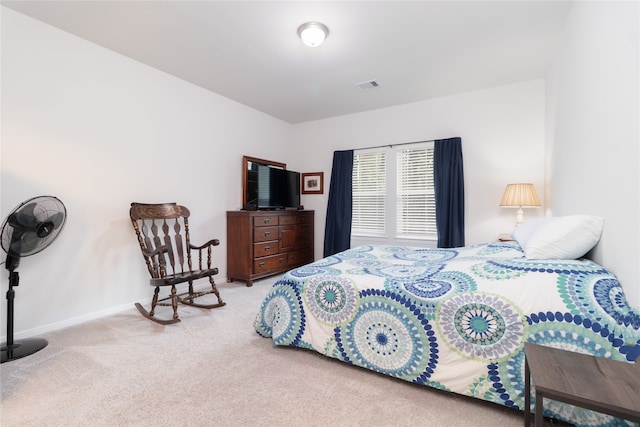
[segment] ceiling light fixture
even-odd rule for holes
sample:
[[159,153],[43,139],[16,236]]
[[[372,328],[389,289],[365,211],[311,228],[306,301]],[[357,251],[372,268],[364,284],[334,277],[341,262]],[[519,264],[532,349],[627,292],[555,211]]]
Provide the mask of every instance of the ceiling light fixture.
[[328,36],[329,32],[328,28],[324,24],[317,22],[308,22],[301,25],[300,26],[297,31],[299,36],[302,40],[304,44],[314,47],[321,45],[327,36]]

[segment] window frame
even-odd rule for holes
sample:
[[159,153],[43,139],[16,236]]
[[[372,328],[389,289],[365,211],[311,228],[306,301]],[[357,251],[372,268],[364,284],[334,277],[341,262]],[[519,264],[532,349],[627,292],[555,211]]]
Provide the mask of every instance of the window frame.
[[[403,235],[399,233],[397,220],[398,220],[398,161],[399,153],[407,150],[425,148],[433,150],[434,141],[423,141],[419,142],[354,150],[354,170],[357,156],[368,153],[383,152],[385,156],[386,187],[384,212],[385,216],[384,233],[380,234],[362,232],[357,228],[352,227],[351,242],[352,247],[365,244],[382,244],[433,247],[437,247],[437,231],[431,234],[427,233],[417,234],[408,233]],[[433,198],[433,208],[435,211],[435,197]],[[354,188],[356,179],[354,172]],[[435,189],[431,188],[433,192],[435,196]]]

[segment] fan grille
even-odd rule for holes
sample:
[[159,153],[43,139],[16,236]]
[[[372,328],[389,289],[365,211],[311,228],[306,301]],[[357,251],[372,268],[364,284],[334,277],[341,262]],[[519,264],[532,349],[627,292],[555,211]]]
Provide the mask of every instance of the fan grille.
[[2,249],[10,255],[21,257],[32,255],[39,252],[48,246],[57,236],[62,229],[66,221],[66,208],[60,200],[53,196],[38,196],[24,202],[13,210],[3,223],[1,241]]

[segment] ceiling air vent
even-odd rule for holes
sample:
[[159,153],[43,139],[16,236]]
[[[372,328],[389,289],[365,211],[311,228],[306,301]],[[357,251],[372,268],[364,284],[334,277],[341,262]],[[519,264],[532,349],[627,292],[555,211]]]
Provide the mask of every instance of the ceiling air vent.
[[360,82],[362,83],[358,83],[355,85],[362,89],[368,89],[375,88],[380,86],[379,83],[374,80],[369,80],[371,81]]

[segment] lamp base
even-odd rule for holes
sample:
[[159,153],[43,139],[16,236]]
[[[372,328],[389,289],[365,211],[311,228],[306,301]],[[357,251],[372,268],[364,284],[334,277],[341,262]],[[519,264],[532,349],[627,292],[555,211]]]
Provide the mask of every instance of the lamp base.
[[2,345],[1,352],[1,359],[0,364],[27,356],[28,356],[46,347],[48,343],[46,339],[38,338],[30,338],[14,342],[13,344],[9,346],[5,344]]
[[522,207],[520,207],[517,212],[516,221],[516,227],[520,225],[523,221],[523,211]]

